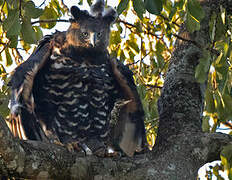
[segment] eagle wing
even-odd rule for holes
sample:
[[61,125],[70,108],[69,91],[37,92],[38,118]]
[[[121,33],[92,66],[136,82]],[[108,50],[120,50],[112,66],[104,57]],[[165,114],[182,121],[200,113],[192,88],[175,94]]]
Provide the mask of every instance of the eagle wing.
[[33,89],[34,79],[39,70],[42,68],[49,58],[51,52],[52,46],[51,48],[50,40],[53,36],[45,36],[43,40],[41,40],[38,46],[31,56],[26,61],[16,68],[14,73],[11,78],[9,85],[12,91],[10,104],[11,114],[10,122],[8,124],[10,128],[14,135],[14,136],[18,137],[22,139],[41,140],[43,139],[43,133],[38,121],[36,118],[34,110],[35,108],[33,93]]
[[[34,96],[37,88],[39,88],[34,81],[38,76],[50,58],[56,40],[54,40],[55,36],[46,36],[39,44],[39,45],[35,51],[29,58],[29,59],[17,67],[11,79],[10,84],[12,90],[11,109],[11,115],[10,126],[11,130],[15,136],[24,139],[38,140],[45,141],[49,140],[46,132],[43,127],[43,123],[39,122],[40,117],[37,117]],[[117,142],[120,147],[128,156],[132,156],[137,151],[141,151],[146,141],[144,122],[144,112],[142,106],[136,87],[133,80],[133,73],[126,66],[115,60],[110,60],[114,78],[119,89],[120,97],[124,102],[119,110],[116,124],[112,129],[112,138]],[[58,35],[57,37],[63,37]]]
[[136,151],[141,151],[144,146],[146,142],[145,128],[144,121],[144,112],[136,86],[133,80],[133,74],[128,67],[122,64],[116,60],[111,60],[112,69],[116,80],[123,94],[124,104],[122,101],[122,105],[118,113],[117,122],[113,129],[112,134],[113,138],[117,140],[120,147],[128,156],[133,156]]

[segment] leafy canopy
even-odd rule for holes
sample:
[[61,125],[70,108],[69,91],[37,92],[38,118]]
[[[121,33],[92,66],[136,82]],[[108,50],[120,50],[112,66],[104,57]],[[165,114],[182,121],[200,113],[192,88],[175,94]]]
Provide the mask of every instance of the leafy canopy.
[[[179,27],[185,21],[187,29],[190,33],[199,30],[202,19],[206,16],[198,0],[119,0],[116,8],[119,15],[119,18],[113,27],[111,34],[109,49],[110,55],[129,65],[130,69],[134,71],[134,79],[137,84],[138,90],[142,100],[146,116],[147,139],[150,145],[154,146],[158,122],[157,101],[160,95],[160,90],[163,85],[163,79],[167,69]],[[58,0],[52,0],[40,6],[36,6],[34,2],[29,0],[0,0],[0,77],[2,84],[0,91],[0,114],[5,117],[10,113],[7,105],[9,100],[9,89],[6,84],[9,80],[9,69],[25,60],[21,57],[26,53],[31,52],[35,45],[43,36],[43,29],[53,29],[59,19],[68,14],[68,10],[65,4]],[[195,71],[195,78],[200,83],[208,82],[205,97],[205,109],[203,123],[203,130],[209,132],[214,132],[221,123],[223,123],[231,128],[232,126],[229,121],[232,119],[232,99],[231,95],[232,77],[231,73],[232,53],[231,33],[232,29],[232,20],[231,16],[227,14],[225,9],[222,7],[220,12],[211,14],[208,32],[212,43],[203,49],[203,55]],[[231,156],[232,147],[228,145],[221,155],[224,166],[228,168],[229,176],[232,176],[232,172],[231,168],[232,164],[229,160]],[[86,2],[91,4],[93,0],[80,0],[78,4],[81,5]],[[212,127],[208,122],[213,122]]]

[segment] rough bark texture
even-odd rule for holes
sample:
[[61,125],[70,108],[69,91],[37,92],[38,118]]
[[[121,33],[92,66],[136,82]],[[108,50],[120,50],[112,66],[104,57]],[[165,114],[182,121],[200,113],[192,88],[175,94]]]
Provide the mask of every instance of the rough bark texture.
[[208,31],[208,22],[211,11],[216,11],[219,7],[219,3],[226,5],[228,10],[232,9],[232,1],[222,0],[217,1],[211,0],[206,0],[204,6],[206,16],[201,25],[201,30],[192,34],[187,33],[184,26],[178,35],[191,41],[185,41],[177,40],[165,82],[159,102],[160,123],[158,134],[158,142],[153,151],[137,155],[132,158],[125,157],[111,158],[99,158],[94,156],[84,157],[83,154],[68,153],[66,149],[62,147],[54,145],[30,141],[20,141],[12,137],[4,121],[0,117],[0,173],[2,176],[27,178],[28,179],[75,179],[114,180],[129,180],[150,179],[169,180],[173,179],[190,180],[196,179],[198,170],[202,165],[208,162],[219,159],[219,155],[222,147],[232,141],[231,136],[219,133],[210,134],[201,132],[201,118],[203,106],[205,84],[200,84],[196,82],[194,78],[195,68],[199,59],[202,55],[202,49],[193,44],[192,41],[196,41],[202,47],[206,47],[209,42]]

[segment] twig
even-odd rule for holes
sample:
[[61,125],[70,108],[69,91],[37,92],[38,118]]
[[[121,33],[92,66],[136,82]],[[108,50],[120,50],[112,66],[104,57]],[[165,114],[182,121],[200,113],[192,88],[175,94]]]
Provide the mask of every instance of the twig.
[[19,3],[19,18],[23,17],[22,16],[21,7],[22,9],[22,0],[20,0]]
[[[131,30],[132,28],[136,28],[137,27],[133,24],[132,24],[120,19],[117,20],[118,23],[122,23]],[[154,36],[155,37],[158,39],[161,39],[158,35],[153,33],[148,30],[147,31],[143,31],[143,33]]]
[[196,46],[201,49],[203,47],[195,41],[188,39],[186,39],[176,34],[173,34],[173,36],[183,41],[189,42],[195,45]]
[[130,26],[134,28],[135,28],[137,27],[133,24],[132,24],[120,19],[119,19],[115,22],[119,23],[123,23],[125,25]]
[[6,43],[0,42],[0,45],[2,45],[6,46],[8,44]]
[[[171,21],[166,17],[162,15],[158,15],[161,17],[165,20],[169,22]],[[173,21],[170,22],[178,27],[180,27],[180,25]]]
[[[21,63],[23,59],[17,48],[13,48],[15,49],[12,49],[12,55],[14,56],[16,63],[16,64],[20,64]],[[20,61],[20,59],[21,59],[21,60]]]
[[[205,47],[203,47],[195,41],[188,39],[186,39],[176,34],[173,34],[173,36],[183,41],[189,42],[193,44],[199,48],[202,49]],[[221,55],[220,54],[220,52],[212,48],[207,47],[206,50],[210,51],[211,53],[217,56]]]
[[152,85],[146,84],[145,86],[152,88],[157,88],[162,89],[163,87],[164,86]]
[[46,1],[47,0],[45,0],[38,6],[40,7],[44,5]]
[[128,64],[128,66],[129,66],[139,63],[137,62],[142,62],[145,58],[147,56],[152,52],[150,50],[147,54],[146,52],[146,56],[145,54],[144,57],[140,59],[135,62]]
[[67,5],[65,4],[63,0],[61,0],[61,4],[65,10],[65,11],[69,11],[69,9]]
[[40,20],[32,22],[31,23],[32,25],[38,23],[45,23],[58,22],[71,22],[69,20],[59,19],[50,19],[48,20]]
[[9,42],[5,44],[3,48],[0,52],[0,54],[6,49],[10,41]]

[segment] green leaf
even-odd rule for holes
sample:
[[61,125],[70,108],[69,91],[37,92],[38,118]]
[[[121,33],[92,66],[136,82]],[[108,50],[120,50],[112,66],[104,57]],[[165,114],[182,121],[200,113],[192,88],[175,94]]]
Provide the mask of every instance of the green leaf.
[[225,146],[221,152],[220,155],[222,162],[222,163],[227,170],[230,170],[232,166],[232,146],[231,144],[226,146]]
[[120,53],[120,61],[123,62],[126,58],[126,57],[123,50],[121,50]]
[[150,12],[152,14],[159,15],[161,13],[163,6],[162,0],[145,0],[145,7],[149,13]]
[[7,94],[3,93],[5,92],[0,91],[0,115],[4,118],[6,118],[9,114],[9,110],[8,105],[10,97],[9,98],[9,93]]
[[11,0],[6,0],[8,7],[15,8],[17,8],[19,4],[19,1]]
[[26,2],[25,6],[24,4],[25,16],[26,16],[30,18],[37,18],[43,14],[43,10],[39,8],[36,8],[34,3],[33,1],[30,1]]
[[213,93],[207,88],[205,93],[206,107],[206,111],[209,113],[214,113],[216,111],[215,107],[214,96],[213,98]]
[[[50,19],[54,20],[58,18],[58,16],[55,10],[53,9],[55,8],[49,7],[45,7],[45,9],[42,15],[40,16],[40,20],[52,20]],[[43,28],[49,29],[53,28],[56,24],[56,22],[51,22],[47,23],[40,23],[40,26]]]
[[165,46],[162,41],[158,40],[155,47],[156,47],[156,52],[157,54],[161,54],[165,49]]
[[139,53],[139,49],[140,50],[137,43],[134,41],[127,41],[128,46],[132,49],[137,53]]
[[187,29],[190,33],[194,33],[192,32],[200,30],[200,22],[196,19],[189,13],[187,11],[187,21],[186,19],[187,23],[186,26],[187,24]]
[[64,16],[64,12],[65,13],[67,9],[62,8],[60,5],[59,0],[51,0],[50,4],[49,4],[51,8],[52,6],[53,10],[54,8],[57,14],[57,18],[62,16],[63,14]]
[[221,122],[225,122],[230,119],[232,118],[232,108],[231,110],[232,102],[232,97],[229,95],[225,93],[223,94],[220,93],[222,92],[216,91],[215,96],[217,106],[218,118],[220,121]]
[[199,63],[196,68],[195,75],[196,80],[200,83],[202,83],[206,81],[208,72],[211,64],[210,61],[210,55],[209,51],[205,50],[203,50],[203,57],[199,59]]
[[209,116],[204,116],[202,120],[202,131],[205,132],[210,132],[210,126],[209,122],[210,118]]
[[117,46],[117,44],[121,43],[120,31],[111,31],[110,38],[110,44],[116,44]]
[[129,0],[121,0],[117,8],[117,12],[119,16],[126,8],[127,8],[129,4]]
[[143,19],[143,15],[145,12],[144,4],[142,0],[134,0],[133,3],[133,7],[136,13],[141,20]]
[[3,7],[1,7],[2,12],[6,14],[8,14],[8,4],[6,3],[4,3]]
[[143,32],[143,28],[141,23],[138,21],[134,23],[134,24],[136,28],[136,32],[139,34]]
[[197,82],[202,83],[204,83],[205,82],[207,78],[204,65],[201,63],[199,63],[196,68],[195,73],[195,77],[197,81]]
[[31,45],[30,44],[25,42],[26,41],[20,41],[20,43],[25,51],[28,52],[29,49],[30,51]]
[[209,23],[209,33],[211,41],[213,42],[215,37],[216,25],[216,18],[217,16],[215,12],[213,12],[213,14],[211,16]]
[[34,31],[35,31],[36,38],[37,42],[38,40],[42,39],[43,35],[43,33],[40,27],[37,26],[33,26]]
[[0,66],[0,74],[5,73],[6,73],[6,71],[3,65],[1,63]]
[[232,108],[231,110],[232,104],[232,97],[229,95],[225,93],[223,95],[223,101],[225,106],[224,107],[224,112],[226,116],[226,119],[224,120],[228,120],[232,118]]
[[92,4],[92,0],[87,0],[87,2],[89,5],[90,7]]
[[134,59],[135,55],[132,51],[129,51],[129,57],[130,57],[129,61],[130,63],[134,63]]
[[205,15],[204,11],[201,6],[199,2],[200,1],[194,0],[188,0],[187,3],[188,12],[196,19],[200,22],[204,17]]
[[13,62],[11,56],[9,52],[9,49],[7,48],[5,49],[6,61],[6,65],[7,67],[11,65],[12,65]]
[[226,89],[226,87],[228,83],[228,79],[230,76],[230,74],[228,70],[229,70],[229,64],[225,61],[223,59],[224,63],[221,63],[221,62],[215,66],[216,73],[217,77],[216,75],[217,80],[216,78],[218,88],[220,91],[224,93],[224,92]]
[[146,86],[145,86],[141,84],[140,83],[137,87],[138,92],[140,96],[140,97],[142,100],[145,99],[146,94],[147,90],[146,91]]
[[12,36],[8,37],[10,41],[9,47],[12,48],[16,48],[18,44],[18,35],[14,35],[16,36]]
[[22,21],[22,29],[21,31],[23,40],[27,43],[32,44],[36,43],[36,34],[33,28],[32,27],[30,20],[26,18],[25,17]]
[[163,9],[168,13],[166,14],[170,14],[173,9],[173,3],[170,1],[163,1]]
[[217,18],[216,26],[215,37],[215,41],[221,40],[221,39],[225,40],[224,39],[223,37],[225,36],[227,29],[225,24],[224,24],[222,19],[220,15],[218,15]]
[[8,16],[7,19],[4,20],[3,25],[3,30],[7,32],[7,37],[9,37],[15,35],[19,35],[21,29],[21,25],[19,19],[19,11],[16,9],[10,10],[9,8],[8,12]]
[[78,6],[79,5],[83,5],[83,0],[79,0]]
[[218,119],[220,120],[224,119],[224,108],[223,101],[221,93],[217,90],[215,93],[216,107],[216,108],[218,115]]
[[161,54],[157,54],[157,60],[158,64],[157,62],[158,68],[163,69],[165,64],[165,62],[163,56]]
[[137,54],[138,54],[140,50],[138,44],[137,43],[137,39],[136,39],[134,34],[131,33],[129,36],[129,40],[126,41],[127,44],[130,49],[135,51],[136,53]]

